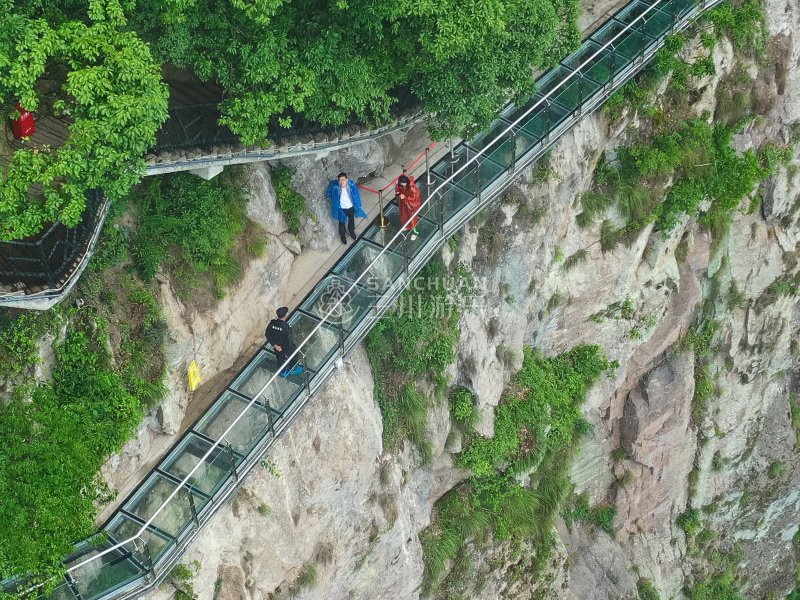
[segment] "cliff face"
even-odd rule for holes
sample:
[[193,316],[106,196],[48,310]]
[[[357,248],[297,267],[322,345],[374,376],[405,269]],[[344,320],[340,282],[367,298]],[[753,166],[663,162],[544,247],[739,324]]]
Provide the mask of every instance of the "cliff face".
[[[473,597],[553,597],[582,599],[636,597],[636,581],[645,576],[668,598],[715,567],[709,549],[732,556],[738,570],[748,574],[746,597],[786,594],[793,587],[796,558],[792,543],[800,513],[800,479],[789,398],[798,388],[800,305],[795,294],[779,284],[798,272],[800,176],[797,156],[764,185],[761,207],[755,214],[736,213],[728,233],[712,237],[689,218],[667,236],[647,225],[631,242],[602,253],[599,222],[579,228],[580,194],[590,188],[599,156],[635,139],[644,120],[631,113],[613,124],[602,114],[588,118],[557,144],[546,171],[537,167],[523,174],[501,203],[464,228],[457,252],[444,249],[445,261],[466,261],[485,285],[476,310],[462,316],[460,347],[452,378],[475,392],[481,414],[478,431],[491,435],[494,407],[521,361],[523,345],[532,345],[548,355],[561,353],[580,343],[598,344],[620,364],[613,378],[603,378],[592,390],[584,411],[594,426],[570,473],[577,492],[588,492],[591,502],[616,504],[615,535],[559,526],[559,547],[546,581],[508,576],[515,563],[499,548],[474,556],[475,569],[491,569]],[[229,506],[195,542],[184,560],[201,564],[193,585],[201,598],[262,598],[295,595],[301,598],[418,598],[423,568],[418,533],[428,525],[434,501],[466,475],[452,466],[448,409],[442,405],[429,416],[434,453],[433,466],[423,468],[411,447],[396,455],[382,453],[380,413],[372,394],[372,376],[363,350],[356,351],[322,394],[310,404]],[[765,4],[772,59],[762,65],[734,55],[731,44],[720,43],[713,52],[717,74],[695,81],[688,112],[698,117],[717,108],[719,90],[738,68],[753,77],[745,86],[759,117],[733,140],[738,150],[758,147],[767,139],[786,144],[800,111],[800,49],[800,6],[795,2],[771,0]],[[714,347],[705,354],[681,341],[714,313],[717,325]],[[689,507],[696,510],[704,538],[690,540],[676,521]],[[704,411],[692,410],[701,365],[713,388]],[[397,141],[379,157],[404,153]],[[563,258],[585,253],[585,260],[567,266]],[[169,588],[152,593],[150,598],[168,598]],[[313,565],[317,577],[300,576]],[[298,173],[311,172],[311,165],[298,165]]]

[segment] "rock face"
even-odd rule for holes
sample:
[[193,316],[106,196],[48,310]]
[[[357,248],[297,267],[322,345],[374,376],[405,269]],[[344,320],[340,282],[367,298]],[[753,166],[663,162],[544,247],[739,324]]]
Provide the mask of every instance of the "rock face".
[[[571,476],[577,492],[587,492],[592,502],[609,501],[616,505],[615,536],[559,527],[559,544],[547,584],[508,584],[503,564],[474,597],[544,597],[581,599],[636,598],[638,577],[649,578],[664,598],[677,597],[710,567],[675,521],[688,508],[697,509],[717,548],[737,556],[738,569],[750,575],[743,592],[748,598],[779,597],[794,588],[795,557],[792,542],[800,516],[800,471],[794,458],[795,436],[788,402],[798,388],[800,309],[796,295],[774,293],[774,282],[798,272],[800,176],[797,159],[766,182],[760,213],[737,213],[728,234],[714,239],[688,219],[668,237],[646,226],[636,238],[604,254],[599,247],[599,224],[578,228],[579,195],[590,187],[599,155],[635,137],[636,115],[613,127],[601,113],[587,119],[561,140],[551,155],[547,177],[534,168],[523,174],[503,200],[463,229],[457,253],[445,249],[445,261],[463,261],[472,267],[483,293],[476,311],[463,315],[454,381],[476,392],[481,418],[477,429],[488,436],[493,430],[493,410],[512,374],[520,367],[523,345],[531,345],[551,356],[581,343],[600,344],[620,365],[614,378],[603,378],[591,391],[584,411],[595,429],[574,462]],[[429,416],[434,453],[433,467],[422,468],[410,447],[395,456],[382,452],[380,412],[372,395],[372,377],[363,349],[358,349],[321,395],[314,399],[267,457],[281,474],[254,473],[234,499],[190,548],[184,562],[196,560],[202,565],[193,583],[199,598],[419,598],[423,567],[418,533],[428,525],[434,501],[466,475],[454,469],[446,443],[451,425],[445,406]],[[271,235],[267,257],[252,264],[243,284],[212,316],[187,316],[165,288],[164,304],[173,325],[172,364],[180,373],[199,336],[205,343],[198,352],[209,371],[225,370],[256,335],[279,294],[297,249],[276,214],[264,167],[255,167],[253,214]],[[734,139],[737,149],[757,148],[766,140],[789,141],[790,125],[800,120],[800,68],[800,8],[795,1],[769,0],[766,7],[774,61],[765,67],[734,56],[731,44],[719,43],[713,55],[718,75],[702,80],[692,113],[717,110],[716,91],[737,67],[756,75],[752,100],[762,116]],[[402,134],[395,139],[317,161],[295,160],[295,186],[308,197],[317,219],[306,224],[298,242],[304,248],[319,249],[334,237],[322,196],[325,179],[342,170],[368,174],[405,155]],[[705,366],[715,387],[705,415],[692,415],[699,356],[679,344],[704,308],[711,307],[723,316],[716,338],[722,341]],[[172,408],[163,410],[162,428],[175,430],[185,403],[176,390]],[[562,259],[584,252],[587,259],[567,269]],[[171,597],[170,589],[151,593],[153,600]],[[300,574],[315,564],[315,583]]]

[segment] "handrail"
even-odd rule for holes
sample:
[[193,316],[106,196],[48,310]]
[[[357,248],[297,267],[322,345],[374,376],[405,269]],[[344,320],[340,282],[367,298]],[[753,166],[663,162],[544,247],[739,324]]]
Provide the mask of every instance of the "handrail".
[[[646,15],[657,8],[663,0],[655,0],[652,4],[573,70],[520,116],[487,144],[470,159],[437,186],[420,205],[403,225],[407,226],[430,202],[443,188],[486,152],[496,142],[500,140],[510,132],[526,117],[544,101],[561,88],[574,77],[580,69],[609,47],[622,35],[627,32]],[[155,511],[141,526],[136,534],[68,568],[66,573],[70,573],[138,539],[154,522],[179,491],[186,487],[195,473],[215,451],[221,446],[224,439],[239,422],[256,401],[279,376],[280,369],[276,371],[258,391],[240,413]],[[402,226],[398,231],[352,283],[345,293],[340,296],[321,320],[302,341],[287,359],[287,363],[300,354],[302,349],[353,291],[377,262],[404,233]]]

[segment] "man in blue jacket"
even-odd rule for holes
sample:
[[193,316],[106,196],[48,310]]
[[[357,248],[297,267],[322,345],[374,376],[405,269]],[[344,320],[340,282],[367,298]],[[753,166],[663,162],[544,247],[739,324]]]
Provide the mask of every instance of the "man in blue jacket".
[[366,219],[368,215],[362,210],[360,194],[357,186],[353,180],[348,178],[347,174],[343,172],[337,176],[337,180],[332,180],[327,191],[327,197],[331,200],[332,217],[338,221],[341,244],[347,244],[345,222],[347,222],[347,229],[352,239],[356,240],[355,229],[355,216]]

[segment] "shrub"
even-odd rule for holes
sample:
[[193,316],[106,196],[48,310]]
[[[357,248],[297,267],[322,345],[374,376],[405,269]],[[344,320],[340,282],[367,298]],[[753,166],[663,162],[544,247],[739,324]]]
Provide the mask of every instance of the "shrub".
[[276,165],[271,168],[271,179],[276,193],[278,205],[286,223],[288,231],[293,234],[298,234],[300,230],[300,217],[307,212],[305,198],[291,187],[291,182],[294,172],[291,168],[285,165]]
[[640,578],[637,582],[637,591],[639,596],[639,600],[660,600],[660,597],[651,580],[647,578]]
[[137,209],[137,223],[131,249],[134,264],[140,276],[146,281],[152,279],[162,265],[180,275],[173,278],[178,290],[186,295],[195,291],[198,275],[206,278],[220,295],[223,289],[239,276],[240,268],[232,253],[237,236],[243,232],[246,224],[246,200],[240,188],[229,175],[224,174],[208,182],[188,174],[169,175],[152,179],[144,194],[134,198]]
[[477,421],[478,415],[475,409],[473,395],[467,388],[456,388],[450,395],[450,410],[451,418],[457,423],[468,429],[472,429]]
[[685,533],[689,538],[693,537],[701,529],[700,512],[696,509],[688,509],[677,518],[677,524]]

